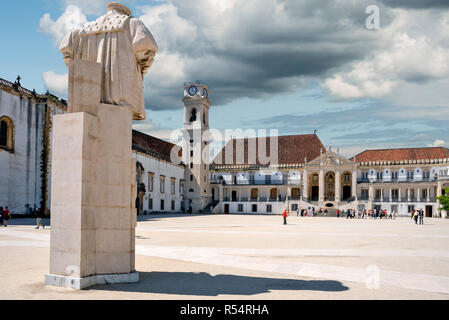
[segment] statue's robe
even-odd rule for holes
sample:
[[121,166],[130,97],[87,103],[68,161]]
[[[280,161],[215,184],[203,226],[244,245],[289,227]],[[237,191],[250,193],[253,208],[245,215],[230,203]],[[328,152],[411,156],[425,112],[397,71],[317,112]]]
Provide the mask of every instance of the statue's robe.
[[143,77],[152,65],[158,47],[151,33],[141,21],[111,9],[106,15],[68,34],[61,42],[60,49],[64,56],[64,60],[66,64],[75,59],[85,60],[100,63],[102,68],[101,103],[123,106],[132,110],[135,120],[145,120],[145,107],[143,93]]

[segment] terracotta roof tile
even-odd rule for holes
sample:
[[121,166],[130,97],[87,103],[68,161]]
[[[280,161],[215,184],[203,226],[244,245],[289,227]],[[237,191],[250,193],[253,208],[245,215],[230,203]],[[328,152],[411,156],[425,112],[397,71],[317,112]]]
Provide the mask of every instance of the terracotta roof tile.
[[[415,160],[421,160],[442,159],[449,158],[449,149],[442,147],[429,147],[425,148],[412,148],[390,149],[366,150],[356,156],[355,157],[358,163],[362,162],[385,161],[392,161]],[[354,157],[350,159],[350,160],[354,161]]]
[[[320,151],[327,152],[317,135],[313,134],[306,135],[279,136],[274,138],[278,138],[278,162],[273,164],[285,165],[290,164],[303,164],[306,157],[308,162],[320,156]],[[249,165],[253,164],[258,165],[268,165],[264,163],[260,163],[260,159],[256,159],[255,164],[253,159],[259,157],[250,157],[250,163],[248,163],[248,141],[256,145],[256,149],[255,154],[258,155],[259,145],[254,141],[258,138],[244,138],[246,139],[233,139],[225,146],[213,161],[214,165]],[[241,141],[243,140],[244,144],[243,164],[240,160],[238,164],[236,155],[239,150],[237,150],[237,141]],[[231,163],[225,163],[226,150],[232,147],[233,153],[233,158]],[[266,141],[265,150],[268,158],[270,155],[270,143],[272,138],[264,140]]]
[[[143,133],[135,130],[133,130],[132,136],[132,140],[133,150],[148,154],[155,157],[166,161],[171,162],[170,155],[171,155],[171,151],[176,145]],[[181,150],[178,155],[181,157]]]

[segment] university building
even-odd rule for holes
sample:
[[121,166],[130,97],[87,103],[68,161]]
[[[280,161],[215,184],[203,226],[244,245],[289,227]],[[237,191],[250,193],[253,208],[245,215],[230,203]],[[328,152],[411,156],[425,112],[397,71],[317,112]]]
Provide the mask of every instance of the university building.
[[[378,209],[395,210],[398,216],[407,216],[415,209],[424,209],[427,217],[446,217],[446,212],[440,212],[438,203],[435,198],[443,194],[445,187],[449,187],[449,148],[418,148],[367,150],[348,159],[329,147],[325,147],[316,134],[270,137],[266,139],[243,138],[230,140],[210,164],[202,156],[209,153],[210,143],[207,137],[209,126],[210,92],[208,86],[200,81],[184,83],[184,118],[182,147],[133,130],[133,153],[137,166],[136,178],[138,186],[136,204],[139,213],[164,213],[281,214],[286,208],[291,212],[305,208],[327,209],[328,215],[335,214],[336,210],[357,209]],[[0,206],[8,206],[13,214],[24,214],[37,207],[48,208],[50,203],[51,143],[51,120],[53,115],[66,112],[66,102],[50,94],[40,95],[21,86],[20,79],[13,83],[0,79],[0,198]],[[259,152],[268,156],[269,162],[259,160]]]

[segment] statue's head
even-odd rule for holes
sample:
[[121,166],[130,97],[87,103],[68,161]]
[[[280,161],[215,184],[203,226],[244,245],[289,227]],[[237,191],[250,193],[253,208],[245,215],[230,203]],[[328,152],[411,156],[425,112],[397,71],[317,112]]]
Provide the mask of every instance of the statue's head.
[[107,4],[107,9],[110,10],[114,10],[126,15],[131,16],[132,14],[131,10],[129,8],[122,4],[113,2],[111,2]]

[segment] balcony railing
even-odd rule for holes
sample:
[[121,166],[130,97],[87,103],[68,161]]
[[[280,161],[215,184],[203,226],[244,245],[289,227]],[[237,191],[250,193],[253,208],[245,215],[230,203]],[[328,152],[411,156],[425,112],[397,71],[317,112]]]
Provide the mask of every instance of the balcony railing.
[[296,180],[298,179],[291,180],[287,179],[279,180],[261,180],[255,181],[257,180],[239,181],[231,181],[231,182],[220,179],[211,179],[211,184],[220,184],[228,186],[242,186],[259,185],[263,186],[264,185],[270,185],[274,186],[278,185],[293,186],[300,186],[303,184],[303,180]]
[[260,203],[273,202],[285,202],[287,198],[288,197],[270,198],[262,197],[258,199],[250,198],[236,198],[232,199],[228,198],[223,198],[223,202],[233,202],[237,203],[248,202],[256,202]]
[[[423,178],[419,180],[414,178],[408,178],[404,179],[400,179],[394,178],[388,180],[384,179],[377,179],[372,182],[373,183],[396,183],[415,182],[435,182],[439,179],[433,177],[429,177]],[[358,180],[357,178],[357,183],[361,184],[362,183],[371,183],[370,179],[366,178],[359,178]]]

